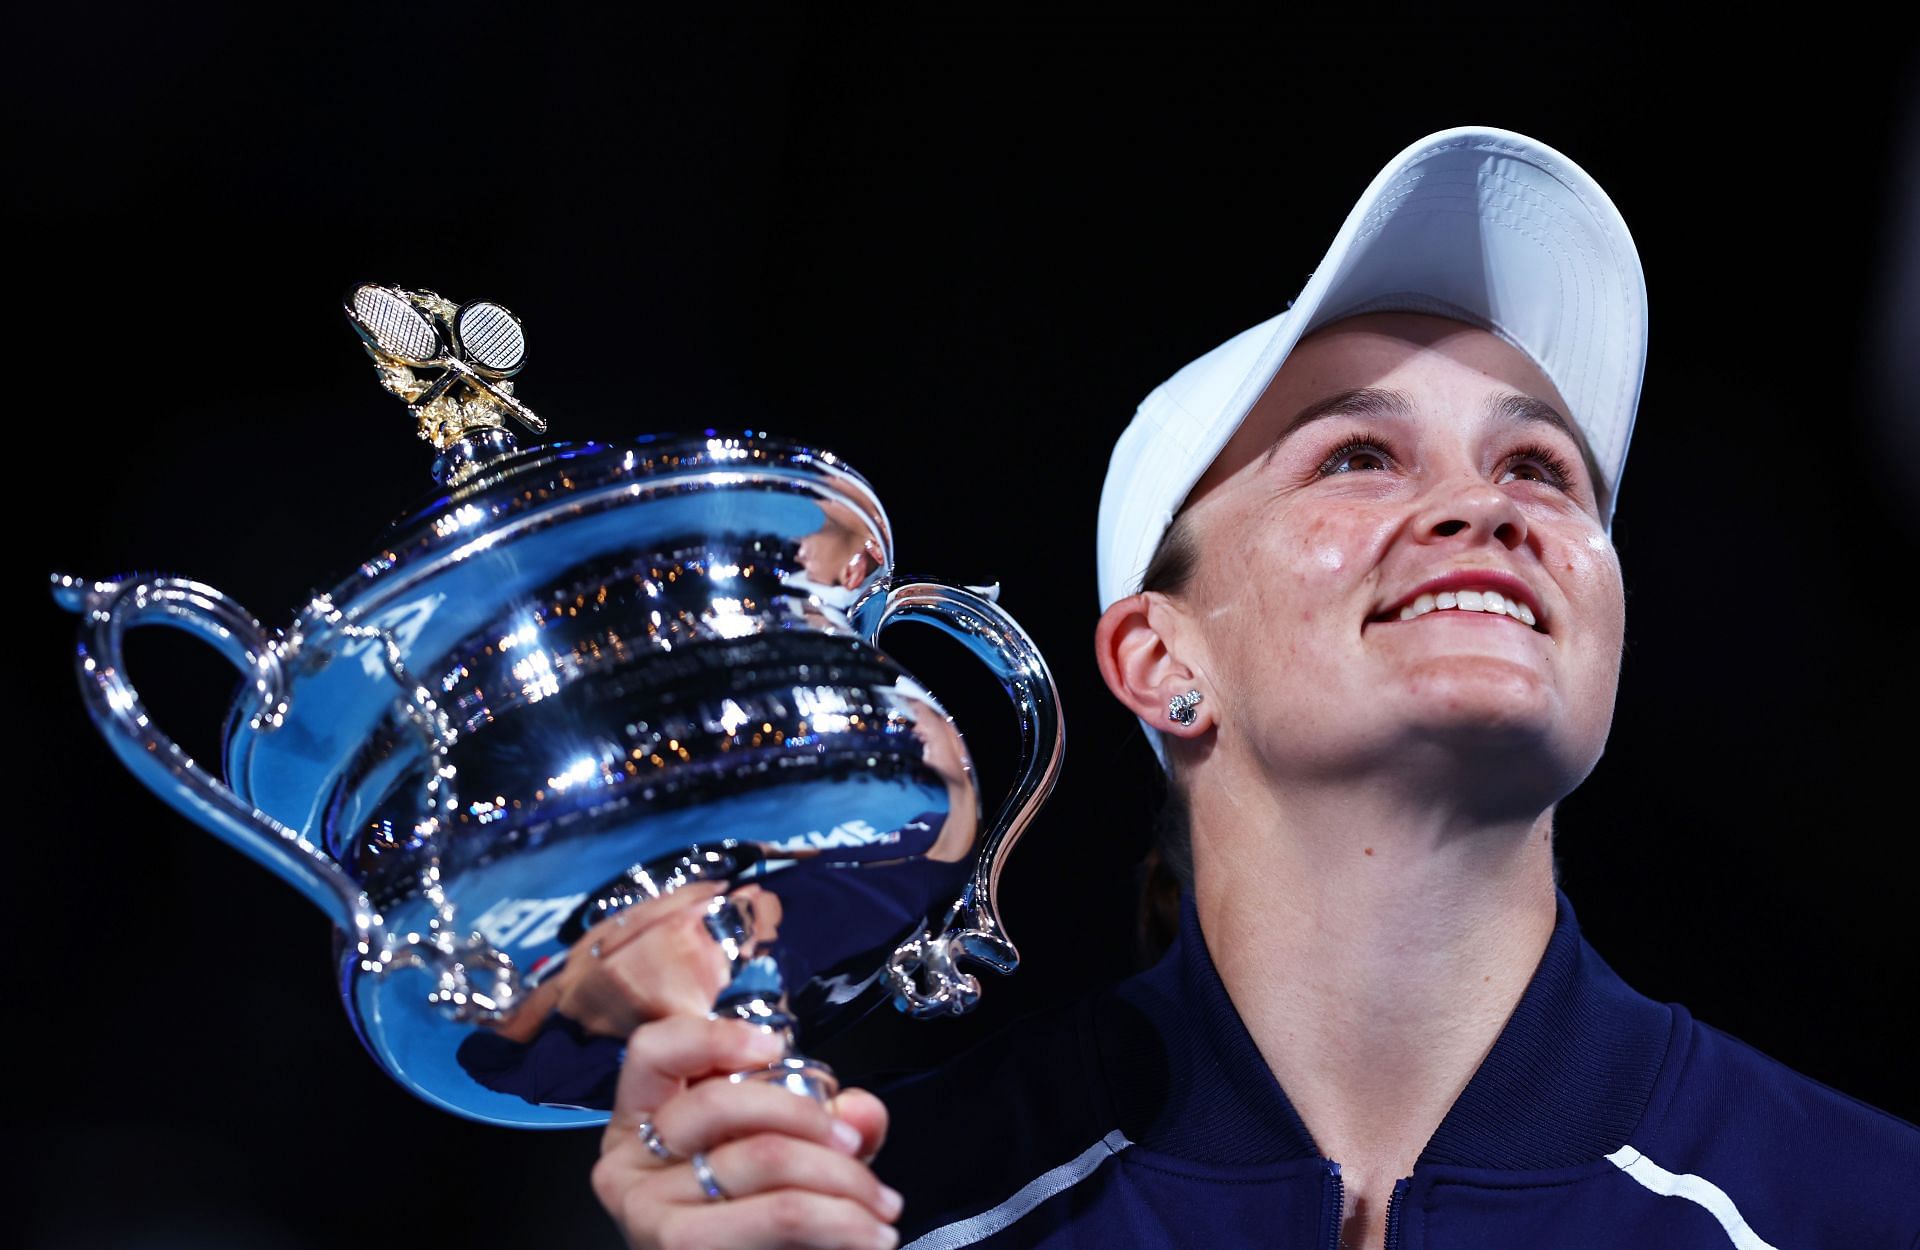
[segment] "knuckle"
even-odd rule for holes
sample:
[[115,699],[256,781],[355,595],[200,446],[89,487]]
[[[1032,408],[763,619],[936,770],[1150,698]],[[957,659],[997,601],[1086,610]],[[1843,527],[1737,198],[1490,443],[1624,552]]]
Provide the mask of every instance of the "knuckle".
[[778,1191],[769,1195],[768,1213],[769,1221],[773,1228],[782,1233],[791,1233],[800,1229],[806,1224],[811,1205],[806,1196],[794,1191]]
[[743,1163],[757,1176],[776,1176],[784,1173],[789,1154],[787,1143],[777,1136],[761,1134],[743,1140],[739,1143]]

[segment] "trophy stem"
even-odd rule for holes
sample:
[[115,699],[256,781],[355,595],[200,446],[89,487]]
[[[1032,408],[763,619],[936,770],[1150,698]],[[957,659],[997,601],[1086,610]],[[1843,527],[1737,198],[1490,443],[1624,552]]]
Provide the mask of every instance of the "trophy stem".
[[776,961],[768,955],[753,953],[757,942],[752,904],[721,893],[707,903],[706,928],[726,956],[731,979],[717,997],[712,1017],[736,1017],[780,1035],[786,1043],[788,1055],[765,1066],[731,1073],[730,1081],[757,1080],[771,1082],[826,1106],[839,1091],[839,1080],[828,1065],[794,1052],[796,1022],[788,1010],[785,987]]

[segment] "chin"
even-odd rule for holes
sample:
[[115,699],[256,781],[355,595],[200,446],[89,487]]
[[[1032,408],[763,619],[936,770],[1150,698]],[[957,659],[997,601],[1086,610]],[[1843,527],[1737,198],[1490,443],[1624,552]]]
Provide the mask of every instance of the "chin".
[[1545,777],[1567,777],[1568,790],[1593,768],[1599,750],[1584,750],[1560,693],[1531,668],[1489,660],[1469,664],[1448,664],[1444,671],[1417,676],[1408,689],[1412,705],[1402,709],[1410,737],[1428,746],[1445,746],[1448,754],[1460,759],[1481,758],[1500,769],[1524,768]]
[[1537,666],[1492,656],[1455,656],[1419,666],[1404,679],[1403,694],[1422,710],[1415,715],[1434,715],[1450,721],[1503,723],[1547,723],[1566,714],[1557,690]]

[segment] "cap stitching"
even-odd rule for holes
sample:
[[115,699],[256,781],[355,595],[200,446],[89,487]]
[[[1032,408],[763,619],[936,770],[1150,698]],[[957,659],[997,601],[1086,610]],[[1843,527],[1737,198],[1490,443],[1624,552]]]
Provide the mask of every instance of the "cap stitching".
[[[1589,448],[1612,481],[1603,478],[1599,486],[1606,492],[1606,510],[1611,516],[1623,467],[1623,392],[1598,389],[1596,358],[1603,359],[1615,336],[1610,321],[1589,322],[1582,305],[1568,297],[1566,264],[1577,265],[1585,290],[1599,306],[1602,287],[1597,275],[1598,256],[1568,210],[1535,187],[1493,168],[1453,171],[1429,171],[1394,182],[1381,195],[1372,227],[1354,240],[1354,246],[1378,233],[1389,221],[1407,217],[1407,210],[1385,212],[1389,199],[1396,205],[1408,197],[1400,191],[1430,177],[1436,183],[1457,181],[1463,208],[1452,211],[1433,201],[1412,214],[1460,212],[1529,239],[1555,260],[1556,306],[1567,311],[1560,328],[1586,340],[1578,367],[1583,381],[1580,409],[1588,414],[1582,430],[1606,433],[1604,444],[1589,437]],[[1580,206],[1592,212],[1592,205],[1556,172],[1546,169]],[[1539,222],[1560,226],[1559,232],[1549,235]],[[1323,314],[1315,320],[1322,324],[1338,318]],[[1551,246],[1563,238],[1569,242],[1566,248]],[[1496,195],[1510,200],[1504,205],[1494,201]],[[1500,150],[1513,157],[1509,144]],[[1593,323],[1599,332],[1584,332]]]
[[[1517,201],[1541,216],[1568,223],[1560,235],[1571,243],[1569,252],[1547,248],[1556,257],[1564,256],[1578,266],[1585,290],[1595,304],[1593,320],[1585,319],[1581,305],[1566,300],[1562,282],[1561,307],[1571,307],[1570,328],[1576,335],[1586,330],[1581,372],[1586,393],[1582,401],[1605,410],[1594,414],[1595,421],[1605,420],[1606,443],[1599,458],[1610,478],[1601,484],[1607,492],[1606,510],[1611,515],[1620,474],[1623,448],[1619,435],[1621,405],[1599,385],[1599,366],[1604,363],[1613,339],[1613,325],[1598,314],[1608,302],[1596,251],[1587,240],[1585,228],[1576,228],[1572,214],[1528,185],[1492,169],[1487,176],[1503,187],[1512,188]],[[1503,228],[1518,230],[1517,224],[1495,220]],[[1576,194],[1573,199],[1591,212],[1591,207]],[[1528,238],[1540,238],[1531,231],[1519,231]],[[1572,191],[1562,180],[1562,188]]]
[[[1618,503],[1618,495],[1637,408],[1631,397],[1641,381],[1644,360],[1636,360],[1630,370],[1623,370],[1612,395],[1611,411],[1620,418],[1614,433],[1614,446],[1608,447],[1608,461],[1614,465],[1614,480],[1609,494],[1607,523],[1609,527]],[[1563,164],[1529,148],[1508,144],[1508,153],[1550,174],[1596,221],[1607,222],[1618,217],[1621,230],[1627,229],[1621,214],[1601,192],[1599,204],[1589,198],[1583,187],[1592,179],[1576,166],[1570,171]],[[1638,265],[1628,265],[1618,249],[1619,241],[1613,229],[1602,229],[1612,270],[1624,274]],[[1626,328],[1630,334],[1645,338],[1643,326]],[[1638,302],[1633,293],[1628,291],[1630,304]],[[1609,333],[1617,328],[1608,323]]]

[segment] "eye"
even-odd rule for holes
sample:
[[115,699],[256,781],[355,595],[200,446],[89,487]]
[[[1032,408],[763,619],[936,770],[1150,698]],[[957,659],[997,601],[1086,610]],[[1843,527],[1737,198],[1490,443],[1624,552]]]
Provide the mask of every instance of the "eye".
[[1545,446],[1530,445],[1516,450],[1509,459],[1510,470],[1531,472],[1537,476],[1525,480],[1539,481],[1563,491],[1570,491],[1575,477],[1566,459]]
[[1387,468],[1394,458],[1391,449],[1384,440],[1370,433],[1357,433],[1349,436],[1322,461],[1318,469],[1321,476],[1365,470],[1372,471]]

